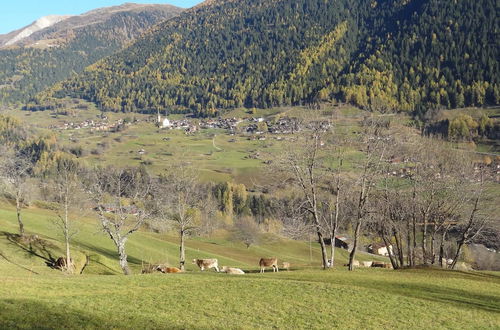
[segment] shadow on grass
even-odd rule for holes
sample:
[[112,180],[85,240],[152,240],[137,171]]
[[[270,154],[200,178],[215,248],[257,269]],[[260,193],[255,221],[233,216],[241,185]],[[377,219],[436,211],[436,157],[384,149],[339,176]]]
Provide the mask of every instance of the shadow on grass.
[[0,328],[3,329],[58,329],[91,328],[106,327],[106,320],[100,320],[80,312],[70,310],[66,306],[62,309],[55,306],[50,307],[39,302],[28,300],[8,299],[0,301]]
[[[45,304],[39,301],[24,299],[8,299],[0,301],[0,329],[105,329],[128,328],[134,328],[134,325],[129,323],[130,319],[126,316],[123,317],[123,323],[119,324],[91,314],[89,312],[72,309],[65,305],[51,304]],[[147,320],[133,320],[137,327],[141,324],[148,324]]]
[[[78,246],[79,246],[91,252],[94,252],[116,261],[118,262],[119,257],[117,252],[113,250],[101,247],[97,247],[97,246],[81,242],[78,242]],[[130,254],[127,258],[127,261],[131,264],[140,265],[144,262],[139,258],[131,257]]]
[[[48,241],[41,238],[36,235],[26,236],[20,236],[22,235],[6,232],[0,232],[0,236],[4,236],[11,244],[21,249],[31,257],[36,257],[41,259],[45,261],[46,265],[51,268],[56,269],[54,265],[55,265],[56,258],[53,255],[53,250],[57,249],[57,247]],[[3,256],[6,260],[14,264],[14,263],[4,256]]]
[[[103,316],[92,315],[91,310],[87,310],[73,309],[64,304],[48,303],[27,299],[5,299],[0,301],[0,329],[141,329],[145,328],[150,329],[157,329],[166,328],[166,323],[158,320],[152,320],[136,315],[121,315],[117,322]],[[186,329],[186,327],[180,327],[169,324],[167,329]]]
[[400,283],[389,283],[386,281],[375,281],[359,281],[353,284],[356,286],[374,290],[379,290],[390,294],[449,304],[452,304],[458,307],[500,313],[500,297],[494,295],[480,294],[465,290],[449,288],[431,284],[410,283],[406,282]]
[[22,265],[16,263],[11,260],[6,256],[4,255],[2,251],[0,251],[0,257],[1,257],[8,262],[12,264],[25,270],[34,274],[38,275],[40,274]]
[[[487,274],[463,272],[444,270],[431,270],[428,275],[427,283],[420,282],[416,283],[405,280],[399,281],[397,277],[393,277],[392,280],[377,280],[372,278],[368,278],[359,277],[355,280],[350,280],[344,281],[341,279],[324,278],[319,280],[309,278],[281,277],[282,280],[331,283],[332,279],[338,284],[372,290],[377,290],[384,294],[388,294],[454,305],[460,308],[481,310],[491,312],[500,313],[500,296],[493,294],[484,294],[476,293],[471,290],[458,289],[441,286],[436,284],[432,284],[432,278],[441,279],[448,278],[461,279],[480,282],[486,282],[492,286],[498,284],[499,277],[493,274]],[[422,273],[419,269],[418,273]]]
[[406,268],[398,270],[396,272],[418,271],[423,272],[427,271],[431,271],[435,274],[440,275],[447,278],[465,278],[469,280],[481,281],[485,281],[489,282],[496,281],[500,284],[500,272],[497,274],[491,273],[487,273],[472,271],[463,271],[444,269],[435,267],[429,268],[425,268]]

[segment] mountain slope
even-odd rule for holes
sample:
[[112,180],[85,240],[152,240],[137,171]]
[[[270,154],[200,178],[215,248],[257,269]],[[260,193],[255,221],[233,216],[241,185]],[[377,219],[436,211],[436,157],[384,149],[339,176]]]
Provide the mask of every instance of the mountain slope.
[[0,49],[0,99],[7,101],[26,101],[31,97],[49,86],[68,77],[72,74],[80,72],[87,66],[119,50],[157,23],[178,15],[183,9],[168,5],[148,5],[126,4],[121,6],[98,9],[79,16],[72,16],[37,31],[18,39],[19,33],[4,41],[8,45]]
[[70,17],[70,16],[49,15],[41,18],[37,20],[28,26],[24,28],[17,30],[5,35],[0,35],[0,48],[6,46],[10,46],[15,44],[27,38],[33,34],[41,30],[49,27]]
[[335,99],[350,102],[368,109],[384,111],[400,110],[417,111],[431,107],[450,107],[498,103],[500,98],[498,56],[496,8],[494,0],[467,1],[427,0],[332,1],[316,0],[240,0],[215,0],[206,2],[159,26],[153,31],[123,51],[91,66],[81,75],[55,87],[53,95],[79,97],[95,102],[103,109],[117,111],[146,111],[158,108],[181,112],[191,111],[199,115],[214,115],[219,108],[245,107],[265,107],[313,102],[323,99]]

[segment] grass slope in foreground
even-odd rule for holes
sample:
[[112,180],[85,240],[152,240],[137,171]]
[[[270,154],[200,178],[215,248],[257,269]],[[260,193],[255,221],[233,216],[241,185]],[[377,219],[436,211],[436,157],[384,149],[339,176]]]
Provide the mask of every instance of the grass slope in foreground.
[[[50,211],[33,208],[24,211],[26,227],[30,234],[35,233],[48,244],[45,251],[29,244],[23,248],[14,242],[13,235],[16,230],[15,211],[9,205],[0,205],[0,329],[27,328],[117,328],[121,329],[168,328],[349,328],[357,329],[376,328],[410,328],[491,329],[500,328],[500,275],[496,273],[469,273],[434,270],[413,270],[395,271],[383,269],[358,269],[352,273],[342,269],[331,271],[312,270],[311,266],[319,267],[318,263],[310,263],[311,254],[314,262],[319,260],[319,249],[313,245],[310,251],[308,243],[282,240],[269,242],[247,249],[240,245],[220,238],[188,240],[188,260],[197,257],[218,257],[221,264],[236,266],[253,272],[242,276],[232,276],[211,271],[202,273],[189,263],[186,274],[124,276],[99,274],[119,274],[117,258],[110,239],[99,233],[95,219],[83,218],[78,220],[80,232],[75,238],[73,256],[81,261],[85,253],[91,255],[91,262],[82,275],[67,276],[45,266],[44,254],[62,255],[62,244],[50,221]],[[132,235],[128,244],[129,260],[135,273],[140,272],[141,260],[176,264],[178,247],[175,237],[139,231]],[[294,270],[287,272],[256,274],[258,257],[271,255],[292,262]],[[345,262],[347,254],[342,250],[337,253],[339,265]],[[367,255],[359,255],[360,260],[374,259]]]
[[150,328],[349,328],[357,329],[380,328],[422,329],[429,328],[468,329],[494,329],[500,327],[500,276],[491,274],[425,270],[397,271],[365,269],[352,272],[343,270],[329,271],[309,270],[237,276],[212,273],[193,273],[169,275],[103,276],[43,276],[21,277],[0,275],[0,328],[125,328],[129,329]]

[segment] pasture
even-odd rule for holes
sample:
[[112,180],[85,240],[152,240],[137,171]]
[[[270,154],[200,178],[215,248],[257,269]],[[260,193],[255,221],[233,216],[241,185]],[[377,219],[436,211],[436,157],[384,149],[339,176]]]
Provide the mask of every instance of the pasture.
[[[319,250],[316,243],[291,241],[274,237],[248,249],[241,243],[233,242],[220,233],[211,238],[192,238],[187,241],[187,259],[212,257],[219,258],[219,264],[243,268],[248,274],[234,276],[213,271],[202,272],[189,262],[186,273],[139,275],[144,262],[164,263],[177,266],[177,237],[145,231],[134,233],[127,244],[130,265],[136,275],[126,276],[120,275],[116,253],[110,239],[100,232],[95,219],[89,215],[78,219],[79,234],[75,237],[72,252],[80,270],[85,255],[90,255],[90,263],[81,275],[67,275],[46,266],[47,258],[62,255],[62,243],[50,220],[53,216],[49,210],[33,208],[24,211],[28,234],[37,233],[38,240],[30,242],[19,241],[16,236],[15,210],[4,203],[0,208],[0,324],[1,329],[25,328],[111,328],[126,329],[191,328],[196,329],[219,328],[285,328],[324,329],[337,328],[360,329],[398,328],[411,329],[434,328],[471,329],[492,329],[500,327],[500,275],[496,273],[443,271],[427,269],[394,271],[386,269],[360,268],[348,273],[342,265],[348,256],[345,250],[337,250],[337,267],[332,271],[319,270]],[[290,271],[258,273],[258,259],[263,256],[275,256],[292,264]],[[374,256],[360,254],[358,260],[374,260]]]
[[86,275],[65,276],[61,275],[27,276],[0,275],[0,328],[104,328],[137,329],[187,328],[191,329],[226,328],[249,329],[253,328],[352,329],[440,329],[494,329],[500,327],[500,277],[496,274],[455,272],[431,270],[411,270],[401,271],[362,269],[351,272],[338,269],[334,271],[306,270],[260,274],[255,273],[235,276],[214,272],[161,275],[108,276]]
[[[219,182],[234,181],[244,184],[248,187],[265,182],[262,178],[265,164],[275,159],[289,144],[293,144],[296,134],[270,134],[254,135],[246,133],[244,128],[249,122],[244,122],[237,133],[231,136],[226,129],[202,129],[192,134],[186,134],[183,129],[158,130],[153,122],[147,120],[154,120],[155,116],[140,114],[106,113],[110,124],[118,120],[137,121],[122,131],[116,132],[92,131],[88,128],[61,130],[51,130],[56,134],[59,145],[68,151],[76,149],[81,150],[80,158],[91,164],[111,165],[124,164],[135,166],[144,165],[151,172],[157,174],[164,172],[166,165],[175,166],[181,163],[193,164],[200,172],[200,179],[204,181]],[[301,107],[266,109],[256,109],[251,113],[245,109],[235,109],[224,114],[223,118],[241,118],[264,117],[269,120],[276,120],[283,117],[295,117],[305,121],[316,120],[333,120],[337,131],[343,135],[352,137],[354,132],[359,130],[359,122],[366,113],[353,107],[334,108],[327,105],[324,110],[311,112]],[[49,133],[51,126],[61,127],[64,123],[79,123],[90,120],[99,121],[100,112],[92,105],[88,104],[88,110],[74,109],[70,115],[56,115],[50,111],[31,112],[16,110],[4,112]],[[169,115],[170,119],[181,119],[182,115]],[[353,158],[359,157],[355,150],[350,150],[353,154]],[[350,166],[349,158],[345,165]]]

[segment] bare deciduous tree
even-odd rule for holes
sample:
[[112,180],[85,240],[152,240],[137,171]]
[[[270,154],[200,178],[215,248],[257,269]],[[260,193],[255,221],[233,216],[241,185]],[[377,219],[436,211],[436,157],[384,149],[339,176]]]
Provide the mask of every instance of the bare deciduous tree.
[[151,215],[152,183],[152,179],[143,168],[128,168],[122,169],[109,167],[107,168],[96,168],[89,172],[85,181],[86,190],[94,204],[103,231],[111,238],[117,249],[119,259],[119,263],[125,275],[132,274],[128,264],[126,249],[126,243],[130,235],[137,231]]
[[358,246],[362,227],[367,219],[369,212],[369,207],[368,200],[380,170],[380,165],[384,157],[388,137],[382,134],[382,129],[376,121],[367,126],[360,142],[361,142],[365,158],[360,169],[360,173],[358,178],[353,186],[356,206],[355,209],[354,223],[355,225],[353,247],[349,256],[349,264],[348,268],[352,271],[354,268],[354,261]]
[[61,157],[56,160],[53,169],[50,174],[50,177],[46,185],[51,194],[53,201],[57,203],[57,208],[54,210],[56,214],[54,222],[61,232],[64,238],[66,254],[66,260],[65,267],[67,272],[72,273],[74,265],[71,258],[70,245],[72,239],[77,233],[73,219],[70,218],[70,211],[81,202],[79,192],[81,185],[79,178],[81,171],[80,167],[75,159],[68,157]]
[[459,237],[457,241],[457,248],[456,253],[450,268],[454,269],[460,257],[464,245],[472,243],[491,222],[496,222],[497,227],[499,221],[498,214],[498,202],[496,194],[488,190],[484,178],[484,169],[480,168],[475,178],[475,182],[472,185],[470,202],[469,203],[468,212],[464,213],[464,219],[458,225],[459,233]]
[[161,176],[156,193],[156,199],[157,211],[161,221],[173,222],[179,233],[180,244],[179,247],[179,262],[181,271],[185,269],[185,242],[187,236],[199,227],[200,213],[199,215],[200,192],[197,172],[187,164],[183,164],[176,168],[171,168],[167,171],[167,175]]
[[27,201],[29,194],[29,188],[30,186],[28,182],[32,168],[32,164],[26,156],[19,152],[3,150],[3,154],[4,156],[0,164],[0,176],[3,182],[6,192],[14,198],[16,206],[16,212],[20,235],[24,237],[25,231],[24,224],[22,220],[21,210],[23,206]]
[[344,185],[344,181],[342,178],[344,155],[344,150],[343,141],[338,140],[336,141],[331,141],[335,149],[334,153],[336,161],[338,162],[332,171],[333,175],[330,181],[330,185],[327,196],[324,199],[325,209],[323,213],[323,220],[324,226],[329,235],[330,243],[330,267],[334,267],[335,257],[335,244],[337,232],[338,231],[341,219],[341,207],[345,206]]
[[245,216],[235,221],[233,232],[233,238],[237,241],[243,242],[248,249],[252,245],[258,244],[261,235],[261,231],[258,225],[252,217],[248,216]]
[[324,169],[322,168],[320,150],[323,143],[322,138],[325,136],[320,128],[314,130],[310,133],[298,138],[300,140],[292,145],[279,161],[278,165],[281,170],[285,170],[293,178],[293,182],[302,194],[303,198],[302,208],[308,212],[311,218],[320,244],[322,256],[322,264],[324,269],[330,268],[330,264],[328,261],[328,255],[323,233],[321,207],[320,203],[321,185],[323,183]]

